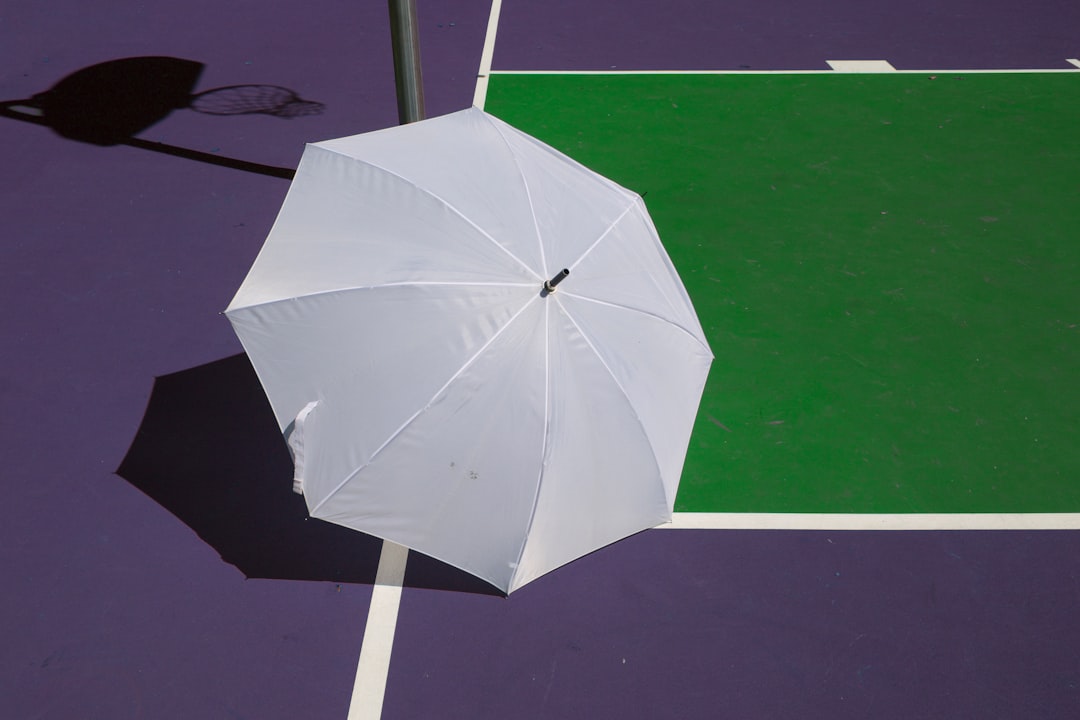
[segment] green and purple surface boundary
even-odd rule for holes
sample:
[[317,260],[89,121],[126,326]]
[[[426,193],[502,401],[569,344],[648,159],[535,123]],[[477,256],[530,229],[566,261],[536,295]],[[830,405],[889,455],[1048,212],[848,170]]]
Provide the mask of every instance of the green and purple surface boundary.
[[[1080,502],[1078,448],[1080,143],[1077,139],[1080,10],[1060,3],[745,3],[471,2],[419,3],[429,115],[477,103],[642,194],[692,296],[716,356],[683,475],[674,529],[648,531],[579,560],[504,600],[446,568],[356,534],[335,533],[295,512],[287,456],[226,321],[219,315],[257,252],[288,186],[281,179],[142,150],[75,143],[35,124],[0,118],[2,188],[0,398],[4,457],[2,713],[13,718],[383,718],[926,717],[1070,717],[1080,705]],[[291,119],[173,113],[139,138],[273,167],[294,168],[304,143],[396,123],[385,5],[318,2],[301,7],[198,0],[181,4],[20,6],[0,12],[0,101],[28,98],[82,67],[124,56],[169,55],[205,63],[198,90],[243,83],[281,84],[327,106],[321,115]]]

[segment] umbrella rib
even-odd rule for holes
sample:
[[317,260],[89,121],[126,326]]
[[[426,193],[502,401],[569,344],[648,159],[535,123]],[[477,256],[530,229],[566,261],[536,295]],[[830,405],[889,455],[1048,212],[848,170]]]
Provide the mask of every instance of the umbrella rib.
[[[689,329],[668,319],[651,312],[621,304],[601,300],[577,294],[571,291],[564,292],[564,296],[568,296],[591,302],[642,314],[670,324],[691,337],[711,356],[712,352],[705,341]],[[642,198],[635,195],[634,202],[629,205],[571,266],[571,270],[582,262],[612,231],[633,208],[639,207],[644,211]]]
[[579,264],[603,241],[622,220],[637,204],[636,202],[628,206],[608,227],[574,262],[569,269],[573,270]]
[[545,470],[544,460],[548,450],[550,432],[550,304],[545,304],[544,311],[544,326],[545,330],[544,339],[544,418],[539,469],[529,518],[510,581],[511,585],[520,567],[536,515],[540,492]]
[[[454,206],[431,190],[422,186],[411,180],[391,170],[369,160],[352,156],[347,156],[351,159],[385,173],[400,180],[408,185],[438,201],[480,233],[484,237],[515,261],[523,268],[538,279],[544,279],[539,274],[486,231]],[[331,152],[337,152],[328,149]]]
[[376,285],[365,286],[354,288],[357,289],[375,289],[395,287],[434,286],[475,287],[534,287],[535,283],[515,282],[496,282],[474,281],[400,281],[398,282],[389,282]]
[[643,423],[628,393],[614,372],[605,360],[590,337],[576,321],[571,313],[567,312],[557,298],[557,303],[569,321],[581,335],[584,340],[617,387],[629,406],[633,415],[645,438],[649,440],[649,449],[655,465],[658,475],[662,474],[661,464],[657,457],[648,432]]
[[539,248],[542,270],[545,280],[548,274],[546,255],[533,200],[530,187],[517,155],[499,124],[494,121],[491,116],[484,114],[488,121],[503,141],[514,163],[524,188]]
[[413,423],[418,417],[424,413],[441,394],[477,360],[498,337],[531,305],[540,299],[540,295],[535,295],[527,302],[475,352],[431,397],[423,406],[414,413],[380,445],[372,453],[368,461],[353,470],[321,500],[309,511],[312,516],[330,499],[335,495],[350,481],[365,468],[370,465],[381,452]]
[[311,298],[345,292],[383,289],[387,288],[406,287],[440,286],[457,287],[496,287],[501,288],[534,287],[536,283],[516,282],[446,281],[401,281],[367,285],[353,285],[333,288],[305,293],[296,297],[282,297],[242,306],[226,308],[225,315],[233,315],[239,311],[256,307],[267,307],[296,300],[300,297]]
[[712,357],[712,352],[708,345],[690,329],[669,319],[652,312],[622,304],[598,299],[570,292],[563,292],[563,297],[572,297],[576,299],[647,316],[672,326],[691,338]]

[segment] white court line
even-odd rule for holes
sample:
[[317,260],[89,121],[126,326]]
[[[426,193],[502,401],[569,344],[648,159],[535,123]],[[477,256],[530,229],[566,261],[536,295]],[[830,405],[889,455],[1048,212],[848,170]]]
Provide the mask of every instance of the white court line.
[[766,530],[872,530],[895,531],[930,530],[996,531],[1001,530],[1080,530],[1080,513],[969,513],[923,514],[855,514],[830,513],[812,514],[788,513],[708,513],[676,512],[671,523],[658,526],[657,529],[707,529],[716,530],[739,529]]
[[833,71],[843,72],[862,73],[895,72],[896,68],[891,65],[887,60],[827,60],[826,62]]
[[1080,68],[1080,59],[1070,58],[1066,61],[1078,68]]
[[501,7],[502,0],[492,0],[492,4],[488,22],[473,101],[473,105],[482,110],[485,104],[489,77],[492,71],[492,63],[495,39]]
[[377,720],[381,715],[408,553],[407,548],[389,541],[383,541],[382,548],[361,648],[347,720]]
[[[532,75],[602,76],[633,75],[819,75],[836,75],[838,71],[831,69],[809,70],[755,70],[749,69],[727,70],[613,70],[490,70],[487,75],[527,76]],[[926,69],[904,70],[896,69],[879,71],[894,74],[926,75],[933,74],[947,75],[1000,74],[1016,74],[1077,73],[1077,68],[1049,68],[1039,69]],[[1067,61],[1080,68],[1080,60],[1071,60]],[[486,92],[487,76],[484,79]]]

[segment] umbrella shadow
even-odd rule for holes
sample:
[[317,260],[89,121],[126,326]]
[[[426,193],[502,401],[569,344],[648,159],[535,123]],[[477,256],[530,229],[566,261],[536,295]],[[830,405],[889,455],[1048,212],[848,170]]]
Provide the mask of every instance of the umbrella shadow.
[[66,76],[49,89],[25,99],[0,101],[0,116],[44,126],[69,139],[101,146],[124,145],[244,171],[291,180],[295,171],[141,139],[136,136],[177,110],[186,109],[217,115],[263,114],[286,119],[321,113],[324,105],[300,98],[294,91],[276,85],[235,85],[194,93],[194,88],[204,68],[201,62],[173,57],[149,56],[115,59],[83,68]]
[[[270,407],[246,355],[242,354],[157,378],[143,419],[129,450],[116,473],[168,510],[247,577],[370,584],[375,581],[382,541],[374,537],[309,517],[303,498],[292,492],[292,463]],[[416,552],[410,552],[404,585],[411,587],[503,596],[501,592],[481,579]]]

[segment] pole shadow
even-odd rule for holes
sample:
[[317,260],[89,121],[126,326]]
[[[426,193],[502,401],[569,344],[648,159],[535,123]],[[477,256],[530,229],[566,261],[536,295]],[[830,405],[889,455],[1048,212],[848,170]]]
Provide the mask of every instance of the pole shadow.
[[[309,517],[304,499],[292,491],[292,462],[270,407],[247,356],[242,354],[156,378],[144,418],[117,474],[167,509],[248,578],[260,578],[374,584],[381,548],[381,539]],[[415,552],[410,552],[405,583],[409,587],[503,596],[497,588],[465,572]]]
[[321,103],[305,100],[292,90],[274,85],[235,85],[194,93],[195,86],[204,68],[203,64],[192,60],[159,56],[115,59],[83,68],[63,78],[52,87],[29,98],[0,102],[0,116],[49,127],[61,137],[101,146],[125,145],[224,167],[290,180],[295,174],[294,169],[271,166],[141,139],[136,136],[177,110],[187,109],[213,115],[262,114],[287,119],[319,114],[325,109]]

